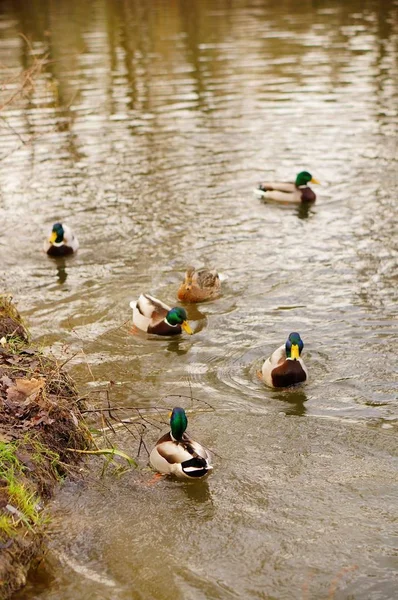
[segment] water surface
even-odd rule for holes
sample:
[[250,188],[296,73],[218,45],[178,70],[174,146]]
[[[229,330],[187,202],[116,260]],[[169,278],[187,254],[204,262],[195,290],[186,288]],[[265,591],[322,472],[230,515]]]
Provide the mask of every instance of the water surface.
[[[261,0],[166,2],[71,1],[23,3],[9,0],[0,4],[0,45],[1,91],[0,148],[0,287],[12,293],[36,338],[55,353],[71,359],[68,365],[83,392],[103,389],[113,380],[110,393],[113,405],[163,409],[177,402],[169,394],[195,395],[195,409],[209,401],[214,411],[192,413],[190,431],[216,452],[214,474],[202,485],[194,486],[167,481],[148,487],[149,472],[66,486],[57,499],[59,514],[45,570],[20,596],[27,599],[128,598],[290,598],[393,599],[397,585],[397,541],[394,526],[397,505],[396,436],[398,409],[396,352],[398,280],[397,203],[397,80],[398,4],[393,1],[266,2]],[[187,308],[196,335],[175,340],[155,340],[131,334],[129,301],[145,290],[171,304],[188,264],[215,266],[228,276],[221,300]],[[256,377],[263,359],[295,329],[302,334],[311,382],[304,388],[291,391],[268,391]],[[260,179],[290,179],[305,168],[321,181],[313,208],[286,208],[262,203],[252,192]],[[47,259],[40,250],[49,226],[61,218],[77,232],[82,247],[77,256],[64,262]],[[21,83],[10,75],[29,66],[32,55],[48,61],[30,91],[7,102]],[[138,449],[132,436],[119,434],[117,444],[132,454]],[[147,433],[148,446],[157,438],[155,427]],[[177,400],[190,409],[189,399]]]

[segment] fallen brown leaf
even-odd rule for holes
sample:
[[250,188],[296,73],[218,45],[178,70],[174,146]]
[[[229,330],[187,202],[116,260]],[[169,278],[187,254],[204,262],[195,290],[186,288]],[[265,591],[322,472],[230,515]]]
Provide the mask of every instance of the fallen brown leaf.
[[42,379],[39,380],[35,378],[29,379],[31,380],[20,378],[16,378],[15,383],[17,390],[25,395],[26,397],[30,397],[31,395],[39,393],[44,387],[45,381]]
[[12,379],[6,375],[3,375],[0,380],[0,381],[5,387],[9,387],[14,385]]
[[26,406],[36,401],[43,389],[46,382],[42,379],[31,378],[33,379],[16,378],[14,383],[7,388],[7,400],[11,402],[22,404]]

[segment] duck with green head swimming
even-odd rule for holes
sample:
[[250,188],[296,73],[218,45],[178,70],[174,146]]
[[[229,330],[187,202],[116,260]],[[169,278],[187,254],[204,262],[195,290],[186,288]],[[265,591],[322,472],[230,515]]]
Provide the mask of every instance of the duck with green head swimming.
[[296,177],[295,182],[278,182],[276,181],[264,182],[259,185],[258,190],[263,199],[284,204],[291,204],[310,203],[316,201],[316,196],[313,190],[307,185],[310,183],[319,184],[319,181],[312,177],[312,175],[307,171],[301,171]]
[[184,408],[178,407],[174,407],[170,415],[170,431],[160,438],[151,452],[149,460],[152,467],[160,473],[165,474],[173,475],[181,479],[188,479],[193,480],[202,479],[207,476],[212,469],[210,452],[203,446],[199,443],[191,439],[186,433],[188,421]]
[[282,387],[288,387],[300,383],[308,382],[308,372],[301,355],[304,344],[298,332],[290,333],[286,342],[273,352],[269,358],[264,362],[261,373],[261,376],[264,382],[271,387],[279,388]]
[[78,250],[79,246],[78,240],[72,229],[65,224],[56,221],[53,226],[49,236],[44,243],[44,249],[47,254],[52,257],[60,257],[72,254]]
[[137,301],[130,302],[130,305],[133,310],[133,324],[139,329],[145,332],[163,336],[176,335],[181,334],[182,330],[189,334],[193,332],[187,320],[187,315],[185,309],[181,307],[176,307],[172,308],[149,294],[141,294]]

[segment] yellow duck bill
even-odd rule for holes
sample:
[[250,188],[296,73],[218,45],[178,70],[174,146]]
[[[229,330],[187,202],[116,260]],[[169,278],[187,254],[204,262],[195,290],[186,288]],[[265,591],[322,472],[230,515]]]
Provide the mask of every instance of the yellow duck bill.
[[186,333],[192,335],[193,333],[193,331],[190,326],[188,322],[187,321],[183,321],[181,325],[181,326]]

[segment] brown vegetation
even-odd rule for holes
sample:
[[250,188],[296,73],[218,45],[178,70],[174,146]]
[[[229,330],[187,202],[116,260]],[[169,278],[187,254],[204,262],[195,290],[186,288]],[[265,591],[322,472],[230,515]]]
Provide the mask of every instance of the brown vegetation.
[[10,298],[0,297],[0,600],[6,599],[25,583],[28,569],[40,549],[46,520],[42,501],[51,497],[55,485],[80,458],[80,454],[72,452],[68,449],[81,450],[87,448],[90,437],[80,414],[78,395],[73,382],[54,360],[43,355],[37,348],[27,345],[28,333]]

